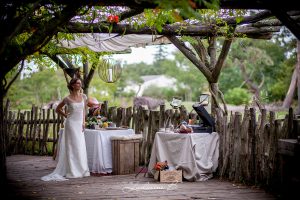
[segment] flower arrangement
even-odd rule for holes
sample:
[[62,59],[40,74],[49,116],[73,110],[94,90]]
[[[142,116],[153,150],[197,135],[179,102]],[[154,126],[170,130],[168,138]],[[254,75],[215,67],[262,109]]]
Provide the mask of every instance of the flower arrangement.
[[99,115],[97,116],[88,116],[86,122],[86,127],[89,128],[94,129],[96,125],[97,126],[98,124],[99,128],[101,127],[105,128],[109,126],[109,124],[106,117],[104,117]]
[[167,161],[163,161],[165,162],[159,162],[155,163],[154,168],[153,169],[157,171],[160,171],[169,169],[169,167]]
[[86,121],[88,122],[86,124],[87,128],[91,128],[95,126],[96,125],[98,125],[97,117],[95,116],[90,116],[92,117],[88,117]]

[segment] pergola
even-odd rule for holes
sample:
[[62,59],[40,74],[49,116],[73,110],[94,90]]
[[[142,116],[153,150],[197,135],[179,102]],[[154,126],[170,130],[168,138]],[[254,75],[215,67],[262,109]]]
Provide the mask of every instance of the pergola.
[[[247,17],[237,23],[236,18],[228,18],[224,21],[229,25],[240,25],[247,24],[248,27],[240,30],[238,28],[237,32],[248,34],[247,36],[255,38],[270,38],[271,35],[266,35],[267,32],[271,33],[273,31],[262,28],[263,27],[268,27],[285,26],[300,40],[300,33],[299,20],[300,8],[296,1],[290,0],[285,1],[284,4],[280,1],[264,0],[220,0],[220,9],[244,9],[265,11],[265,12]],[[120,14],[120,20],[125,19],[143,12],[143,8],[156,8],[157,5],[152,1],[143,1],[137,2],[133,0],[127,1],[101,1],[100,6],[126,6],[130,9]],[[86,32],[102,32],[107,32],[109,31],[102,28],[100,23],[90,24],[86,26],[76,27],[76,23],[69,23],[66,28],[71,32],[83,33]],[[213,33],[212,27],[199,24],[192,27],[187,27],[188,30],[176,33],[180,35],[207,36]],[[124,33],[126,27],[126,34],[136,33],[141,34],[152,34],[154,29],[147,28],[136,30],[130,29],[130,26],[122,24],[118,24],[110,31],[116,33]],[[162,35],[177,35],[166,26],[161,32]],[[207,7],[200,3],[191,1],[195,9],[206,9]],[[278,20],[265,21],[263,20],[272,17],[276,17]],[[169,25],[175,29],[179,26],[177,25]],[[219,27],[225,24],[218,24]]]
[[[129,24],[125,23],[114,24],[111,29],[107,29],[107,21],[98,21],[87,23],[78,22],[70,20],[79,13],[79,9],[86,6],[90,7],[97,6],[122,6],[128,8],[118,14],[120,21],[122,21],[142,13],[145,8],[154,9],[158,6],[157,1],[143,0],[106,0],[98,1],[94,0],[76,1],[71,2],[66,0],[55,1],[22,1],[22,3],[15,3],[12,1],[5,0],[0,3],[0,24],[2,28],[0,35],[0,60],[1,72],[0,76],[1,82],[0,94],[1,94],[0,120],[2,125],[4,124],[3,117],[3,100],[11,83],[7,83],[6,75],[16,67],[18,63],[23,60],[28,56],[38,51],[50,41],[52,37],[59,32],[76,33],[99,33],[134,34],[142,34],[151,35],[158,32],[151,27],[144,27],[140,29],[136,29]],[[244,35],[251,38],[264,39],[270,39],[273,33],[278,32],[282,26],[286,26],[296,37],[299,41],[300,37],[300,26],[299,24],[300,8],[297,1],[293,0],[280,1],[266,0],[220,0],[220,9],[246,9],[255,10],[254,14],[244,17],[240,22],[232,17],[225,18],[222,23],[216,22],[212,22],[208,24],[195,24],[186,26],[185,24],[165,24],[159,34],[165,36],[204,74],[209,83],[214,99],[219,93],[217,82],[223,65],[232,41],[232,36],[237,37]],[[48,18],[35,21],[30,21],[30,14],[23,12],[24,15],[16,17],[17,9],[28,4],[32,5],[28,12],[49,4],[61,5],[62,9]],[[5,168],[5,134],[1,126],[0,150],[1,156],[1,176],[4,176]],[[196,54],[177,37],[184,35],[191,36],[199,42],[192,45]],[[9,42],[25,32],[31,35],[23,44],[19,45]],[[192,9],[208,9],[203,1],[187,1]],[[220,55],[217,57],[216,48],[216,39],[221,36],[225,38]],[[226,25],[232,28],[230,30],[231,37],[221,29]],[[201,42],[204,38],[208,41],[209,47],[205,48]],[[220,106],[215,101],[216,108]]]
[[[72,48],[84,45],[95,51],[116,51],[124,44],[124,51],[127,43],[128,48],[134,44],[127,39],[130,38],[137,44],[150,44],[148,38],[154,36],[161,39],[158,41],[152,41],[152,43],[166,43],[166,41],[173,43],[204,75],[209,83],[213,99],[212,108],[220,108],[217,98],[222,98],[222,94],[217,85],[218,79],[223,65],[230,48],[232,38],[241,37],[246,37],[256,39],[271,39],[274,33],[278,33],[284,25],[299,39],[300,35],[299,22],[300,24],[300,9],[295,2],[288,0],[284,6],[270,0],[254,1],[247,0],[243,1],[231,0],[220,0],[220,9],[249,9],[249,12],[239,20],[234,17],[228,16],[222,17],[222,21],[213,19],[208,21],[203,22],[187,19],[179,23],[165,24],[159,32],[152,27],[135,28],[128,20],[134,18],[142,14],[145,8],[156,8],[157,5],[151,1],[142,1],[137,3],[136,1],[115,1],[117,2],[102,1],[99,6],[125,6],[124,11],[114,14],[120,16],[120,22],[112,25],[108,28],[106,19],[99,19],[94,23],[85,23],[73,21],[68,23],[66,27],[68,33],[81,33],[85,35],[77,38],[75,41],[64,42],[63,47]],[[195,39],[199,43],[195,44],[191,44],[192,48],[188,47],[185,43],[180,40],[180,36],[189,36]],[[216,48],[216,41],[220,36],[225,38],[220,55],[217,57]],[[196,9],[206,9],[204,5],[193,1],[193,7]],[[96,38],[106,33],[115,34],[102,40]],[[69,75],[73,75],[72,66],[66,70]],[[94,73],[94,69],[91,69],[86,77],[90,77]],[[88,87],[90,80],[86,79],[84,84]],[[207,39],[208,47],[206,47],[202,41]],[[227,113],[226,105],[224,104],[223,114]],[[108,47],[101,50],[101,47]],[[225,26],[230,28],[225,30]]]

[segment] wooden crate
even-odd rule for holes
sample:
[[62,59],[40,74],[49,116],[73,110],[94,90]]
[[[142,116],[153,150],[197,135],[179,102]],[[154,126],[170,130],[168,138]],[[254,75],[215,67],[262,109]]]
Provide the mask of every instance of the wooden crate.
[[160,182],[167,183],[177,183],[182,182],[182,170],[163,170],[165,171],[160,171]]
[[112,149],[113,167],[112,172],[114,175],[118,175],[131,174],[136,173],[137,170],[138,172],[139,164],[139,144],[140,140],[138,139],[122,140],[113,139],[115,140],[112,140]]

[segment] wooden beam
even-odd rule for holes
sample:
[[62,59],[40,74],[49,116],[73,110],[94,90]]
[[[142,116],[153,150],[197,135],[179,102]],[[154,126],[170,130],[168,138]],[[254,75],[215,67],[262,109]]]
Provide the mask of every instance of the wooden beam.
[[[201,25],[197,26],[193,25],[187,26],[171,25],[172,29],[164,27],[161,32],[155,31],[150,27],[145,27],[138,29],[132,26],[123,24],[114,25],[110,33],[128,34],[137,34],[156,35],[154,34],[163,35],[168,35],[183,36],[181,35],[190,36],[200,36],[207,37],[215,35],[217,30],[218,35],[221,36],[227,34],[218,27],[213,25]],[[258,27],[244,26],[246,27],[238,27],[235,33],[235,37],[242,37],[246,36],[252,39],[255,34],[260,38],[259,34],[271,33],[280,31],[280,26],[268,26],[270,27],[265,26],[260,28]],[[98,33],[109,33],[109,31],[106,26],[100,24],[86,25],[82,24],[78,25],[74,24],[68,24],[67,29],[69,33],[91,33],[89,32]],[[269,39],[272,37],[268,38]]]
[[[220,8],[225,9],[269,9],[284,10],[282,9],[289,10],[299,10],[299,8],[298,1],[294,0],[285,0],[284,2],[280,1],[270,0],[220,0]],[[126,6],[130,7],[149,8],[154,8],[158,7],[158,1],[148,0],[137,1],[135,0],[107,0],[97,1],[89,0],[90,3],[100,6]],[[191,0],[192,4],[193,2],[194,9],[208,9],[207,4],[205,4],[201,1]],[[211,0],[207,0],[206,2],[211,2]]]
[[[269,9],[284,10],[282,9],[289,10],[299,10],[299,5],[298,1],[294,0],[276,1],[278,0],[219,0],[220,4],[219,8],[226,9]],[[93,0],[86,0],[81,3],[86,5],[105,6],[125,6],[133,8],[156,8],[159,6],[158,1],[148,0],[106,0],[97,1]],[[205,4],[201,1],[192,0],[189,2],[193,3],[193,9],[208,9],[207,4]],[[68,3],[68,0],[61,0],[56,2],[64,3]],[[212,2],[212,0],[207,0],[206,3]]]
[[284,25],[293,33],[298,40],[300,40],[300,27],[298,23],[293,19],[285,12],[276,10],[272,10],[272,12],[283,24]]
[[271,10],[269,9],[276,10],[299,10],[299,5],[297,1],[293,0],[278,1],[274,0],[220,0],[220,8],[225,9],[266,9]]

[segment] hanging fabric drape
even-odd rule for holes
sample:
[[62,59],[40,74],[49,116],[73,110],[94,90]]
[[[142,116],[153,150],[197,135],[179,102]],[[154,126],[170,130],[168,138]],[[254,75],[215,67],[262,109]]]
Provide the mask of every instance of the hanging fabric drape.
[[93,33],[87,33],[83,34],[74,34],[74,40],[60,40],[58,45],[67,48],[86,47],[96,52],[115,52],[128,50],[131,47],[144,47],[148,45],[169,44],[171,43],[166,37],[159,35],[145,35],[131,34],[125,35],[115,34]]

